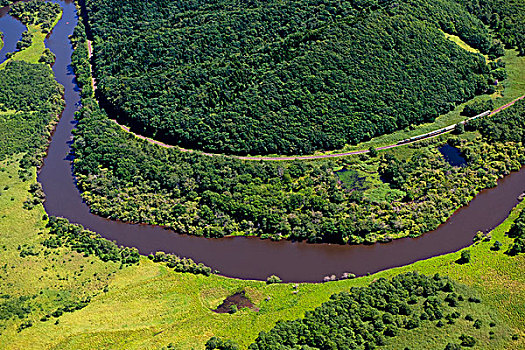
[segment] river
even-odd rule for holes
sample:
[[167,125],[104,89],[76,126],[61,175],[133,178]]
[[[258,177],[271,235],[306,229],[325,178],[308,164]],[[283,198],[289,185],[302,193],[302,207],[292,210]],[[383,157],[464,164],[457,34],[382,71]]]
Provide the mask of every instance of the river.
[[499,186],[483,191],[467,206],[458,210],[448,221],[436,230],[415,238],[405,238],[382,244],[352,246],[348,245],[318,244],[285,241],[275,242],[256,238],[236,237],[213,239],[183,235],[155,226],[129,224],[105,219],[90,213],[89,208],[82,200],[73,177],[69,153],[72,136],[71,131],[75,126],[74,115],[80,100],[79,93],[70,64],[72,49],[68,38],[77,22],[75,5],[69,1],[57,1],[64,9],[63,16],[45,43],[56,55],[57,59],[53,67],[56,78],[65,88],[66,107],[53,135],[47,156],[37,179],[42,185],[47,196],[44,206],[49,215],[61,216],[96,232],[120,245],[137,247],[142,255],[160,250],[191,258],[218,270],[221,275],[238,278],[263,280],[274,273],[287,282],[318,282],[328,275],[341,276],[345,271],[361,275],[408,264],[423,259],[456,251],[471,244],[477,230],[488,231],[500,224],[518,202],[517,198],[525,189],[525,170],[514,173],[499,181]]

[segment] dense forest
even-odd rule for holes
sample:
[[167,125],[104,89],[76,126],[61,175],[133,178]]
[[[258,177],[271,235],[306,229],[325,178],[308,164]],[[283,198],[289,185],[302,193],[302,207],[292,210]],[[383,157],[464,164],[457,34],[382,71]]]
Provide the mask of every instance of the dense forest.
[[[164,225],[182,233],[215,237],[234,234],[257,235],[264,238],[306,240],[311,242],[368,243],[411,235],[416,236],[433,229],[446,220],[455,209],[466,204],[480,189],[495,186],[497,179],[522,166],[525,162],[523,145],[505,140],[493,140],[489,138],[450,138],[449,144],[459,149],[466,159],[468,165],[464,167],[453,167],[444,160],[438,149],[445,141],[439,139],[411,146],[414,154],[408,159],[397,159],[394,153],[386,152],[375,158],[347,158],[315,161],[271,162],[244,161],[229,157],[210,157],[197,153],[181,152],[173,148],[163,148],[135,138],[118,127],[88,94],[83,94],[83,107],[77,115],[79,122],[75,132],[74,151],[75,157],[74,168],[82,194],[92,211],[102,216],[125,221]],[[366,166],[373,173],[379,172],[386,183],[381,185],[386,193],[381,196],[371,195],[376,189],[368,185],[357,188],[344,183],[333,169],[342,168],[351,170]],[[85,37],[81,36],[75,38],[77,49],[74,58],[74,65],[80,82],[89,87],[90,83]],[[503,120],[509,119],[508,115],[516,113],[523,116],[525,102],[521,102],[498,115]]]
[[56,120],[63,107],[63,88],[55,81],[53,73],[47,64],[31,64],[21,61],[8,62],[4,70],[0,70],[0,160],[5,159],[4,157],[26,152],[25,160],[21,165],[37,165],[46,149],[47,141],[52,129],[52,121]]
[[493,76],[483,57],[466,51],[444,37],[443,32],[457,35],[483,53],[502,54],[501,44],[493,42],[482,22],[453,0],[428,1],[414,0],[392,1],[385,0],[353,1],[307,0],[259,2],[211,1],[140,1],[86,0],[87,14],[95,45],[95,74],[102,101],[127,124],[137,131],[174,144],[217,152],[244,154],[286,153],[291,154],[311,153],[316,150],[338,148],[412,125],[430,121],[476,95],[493,91]]
[[[475,346],[476,340],[473,335],[476,329],[494,327],[496,323],[485,324],[479,319],[474,320],[473,315],[463,314],[464,310],[470,311],[465,304],[482,302],[478,298],[458,293],[456,284],[447,278],[436,275],[429,277],[414,272],[396,276],[390,280],[380,278],[364,288],[353,287],[350,291],[332,295],[329,300],[314,310],[306,312],[304,318],[292,321],[280,321],[270,332],[261,332],[256,340],[249,348],[250,350],[320,349],[376,349],[387,344],[404,332],[414,332],[416,328],[432,326],[448,328],[457,322],[464,322],[470,325],[470,330],[466,327],[465,333],[455,335],[455,342],[446,342],[438,349],[457,349]],[[223,349],[209,346],[208,349]],[[426,341],[421,340],[420,345]]]
[[467,8],[472,13],[493,29],[495,34],[505,43],[510,47],[517,47],[521,55],[525,55],[525,2],[521,1],[499,0],[454,0]]

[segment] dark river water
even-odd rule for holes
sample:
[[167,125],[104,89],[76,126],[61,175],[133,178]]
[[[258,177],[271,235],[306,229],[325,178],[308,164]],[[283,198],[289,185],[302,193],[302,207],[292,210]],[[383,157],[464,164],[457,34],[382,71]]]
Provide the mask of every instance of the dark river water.
[[274,273],[287,282],[318,282],[328,275],[341,276],[345,271],[361,275],[411,263],[423,259],[459,250],[471,244],[473,237],[478,230],[487,231],[501,223],[518,202],[517,198],[525,189],[525,170],[512,174],[501,180],[496,188],[481,192],[469,205],[459,210],[444,224],[434,231],[417,238],[406,238],[383,244],[352,246],[322,244],[318,245],[285,241],[278,242],[242,237],[212,239],[183,235],[158,227],[143,225],[133,225],[105,219],[91,214],[76,188],[68,155],[70,147],[71,132],[75,125],[74,114],[79,102],[79,93],[70,65],[72,49],[68,39],[77,21],[75,7],[71,2],[58,1],[64,8],[63,17],[45,44],[58,56],[53,69],[57,79],[65,88],[66,107],[58,124],[38,178],[47,196],[45,208],[50,215],[61,216],[92,230],[121,245],[137,247],[143,255],[159,250],[189,257],[220,271],[222,275],[245,279],[265,279]]

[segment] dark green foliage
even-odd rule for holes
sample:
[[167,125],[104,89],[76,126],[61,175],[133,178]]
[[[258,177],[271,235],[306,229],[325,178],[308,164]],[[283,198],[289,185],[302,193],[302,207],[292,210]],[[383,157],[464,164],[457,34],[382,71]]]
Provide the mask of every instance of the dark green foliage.
[[494,251],[499,251],[501,249],[502,243],[496,240],[493,245],[490,249]]
[[42,187],[40,183],[36,182],[38,183],[31,184],[29,190],[31,197],[26,200],[23,205],[24,208],[30,210],[35,207],[35,206],[43,203],[45,199],[45,194]]
[[482,327],[482,321],[478,319],[474,322],[474,325],[473,323],[474,328],[479,329]]
[[75,48],[71,58],[73,67],[75,67],[75,72],[76,80],[81,90],[81,95],[83,98],[92,97],[94,92],[91,82],[92,82],[92,77],[91,66],[89,61],[89,57],[85,31],[82,21],[79,21],[75,29],[71,40]]
[[42,32],[46,33],[50,31],[54,22],[61,10],[61,8],[59,4],[48,1],[34,0],[26,2],[18,2],[12,6],[10,14],[18,18],[26,25],[32,24],[41,25]]
[[46,239],[42,244],[49,248],[55,248],[63,246],[69,247],[78,252],[87,255],[94,255],[104,261],[109,261],[120,262],[123,264],[137,264],[139,261],[139,254],[137,248],[119,247],[116,244],[101,237],[96,233],[86,230],[81,226],[76,224],[70,224],[67,219],[55,217],[51,216],[47,225],[50,231],[51,237]]
[[43,156],[52,127],[50,125],[58,116],[63,106],[62,93],[62,87],[55,81],[53,73],[49,67],[41,64],[33,64],[17,61],[8,63],[4,69],[0,71],[0,111],[18,111],[0,119],[0,160],[15,154],[27,152],[20,165],[25,168],[38,165]]
[[342,183],[334,168],[352,169],[346,165],[356,159],[279,162],[265,162],[245,161],[229,157],[210,157],[194,152],[181,152],[173,148],[166,149],[141,141],[124,132],[108,118],[91,97],[89,68],[84,36],[73,38],[77,48],[74,56],[75,70],[83,84],[83,109],[76,115],[79,121],[74,140],[75,170],[83,197],[95,213],[102,216],[125,221],[164,225],[181,233],[217,237],[233,234],[257,235],[263,238],[305,240],[312,242],[353,243],[374,242],[385,239],[391,234],[415,236],[436,228],[456,209],[465,204],[481,189],[494,186],[499,177],[521,166],[519,154],[522,148],[513,144],[490,144],[480,140],[469,142],[458,140],[456,145],[469,161],[469,166],[452,168],[443,160],[437,149],[427,148],[419,150],[409,159],[399,160],[387,152],[381,152],[377,159],[381,175],[395,189],[400,189],[398,197],[381,199],[365,198],[363,185],[355,189]]
[[515,221],[509,230],[508,235],[510,238],[514,238],[514,241],[507,252],[507,254],[512,255],[516,255],[521,253],[525,253],[525,210],[521,210],[519,217]]
[[29,31],[25,31],[22,33],[22,37],[17,43],[17,44],[16,48],[19,50],[23,50],[31,46],[32,42],[32,35]]
[[278,276],[274,275],[270,276],[269,276],[266,281],[267,284],[281,283],[282,281]]
[[493,100],[489,99],[490,100],[482,101],[475,101],[465,106],[462,112],[462,114],[468,117],[473,117],[482,113],[486,111],[492,111],[494,108],[494,104]]
[[240,348],[236,343],[230,340],[224,340],[220,338],[216,337],[212,337],[206,342],[205,347],[206,350],[239,350]]
[[6,6],[15,1],[16,0],[0,0],[0,7],[2,7]]
[[[496,0],[486,0],[482,1],[476,0],[454,0],[466,7],[470,12],[474,14],[493,29],[496,35],[505,43],[510,47],[516,47],[519,51],[521,55],[525,55],[525,3],[522,1]],[[497,54],[502,48],[496,47],[490,53]]]
[[378,151],[374,147],[370,147],[368,153],[370,157],[377,157],[378,155]]
[[17,329],[17,332],[21,332],[23,330],[32,326],[33,325],[32,321],[28,320],[29,321],[25,321],[20,324]]
[[493,80],[483,57],[464,50],[446,38],[440,30],[457,35],[483,52],[489,52],[493,44],[484,25],[453,0],[425,1],[421,0],[383,1],[331,1],[311,0],[237,2],[228,0],[214,1],[151,1],[87,0],[86,4],[89,23],[95,39],[95,73],[100,91],[126,122],[142,133],[179,145],[219,152],[243,154],[287,153],[292,154],[311,153],[318,149],[332,149],[431,120],[453,108],[457,104],[486,91]]
[[461,252],[461,256],[460,257],[456,262],[460,264],[466,264],[470,262],[471,256],[470,252],[469,250],[465,250]]
[[52,65],[55,61],[56,57],[54,53],[50,50],[47,48],[46,48],[43,53],[39,60],[40,63],[44,63],[50,65]]
[[448,343],[445,348],[445,350],[461,350],[461,346],[457,344],[453,343]]
[[17,317],[18,319],[22,319],[26,317],[31,311],[31,307],[29,303],[30,297],[26,296],[12,297],[8,295],[2,295],[2,300],[0,300],[0,321],[5,321]]
[[472,121],[472,127],[478,129],[489,141],[500,141],[525,142],[525,100],[521,100],[514,104],[515,105],[498,114]]
[[[314,310],[306,312],[304,318],[292,321],[279,321],[273,329],[268,332],[261,332],[255,342],[248,349],[255,350],[269,349],[273,350],[296,349],[306,349],[310,347],[316,349],[357,349],[381,347],[387,343],[389,338],[398,336],[402,332],[409,332],[423,323],[430,321],[420,320],[413,316],[406,317],[402,314],[410,314],[417,315],[423,303],[426,311],[434,314],[438,309],[441,314],[446,308],[442,302],[445,294],[443,290],[448,283],[452,283],[448,278],[437,275],[428,277],[413,272],[394,277],[391,281],[382,278],[373,282],[367,287],[353,287],[350,291],[332,295],[329,300]],[[418,300],[417,304],[403,304],[408,306],[408,312],[401,307],[407,297],[414,297]]]
[[77,310],[80,310],[84,308],[88,305],[91,300],[92,299],[88,298],[87,299],[79,301],[71,301],[65,302],[63,306],[60,307],[54,311],[49,315],[49,314],[42,317],[41,321],[47,321],[51,316],[57,318],[63,315],[63,313],[71,313]]
[[468,335],[462,334],[459,338],[461,341],[461,346],[468,347],[473,347],[476,343],[476,341],[474,337]]
[[211,268],[206,266],[201,263],[197,264],[192,259],[186,258],[181,258],[175,255],[162,252],[156,252],[155,254],[149,255],[149,258],[155,262],[165,262],[168,267],[173,269],[178,272],[187,272],[197,274],[210,275],[212,271]]

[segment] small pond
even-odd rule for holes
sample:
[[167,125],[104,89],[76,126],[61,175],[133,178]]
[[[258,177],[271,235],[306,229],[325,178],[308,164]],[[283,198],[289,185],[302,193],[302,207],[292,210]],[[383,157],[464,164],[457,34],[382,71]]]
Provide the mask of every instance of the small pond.
[[452,166],[456,166],[461,167],[466,166],[467,163],[465,158],[464,158],[459,150],[455,147],[448,145],[450,144],[446,144],[444,145],[438,149],[440,153],[444,156],[445,160]]
[[256,309],[250,299],[245,296],[245,291],[241,291],[229,296],[213,311],[217,313],[232,313],[232,306],[234,310],[240,310],[244,308],[249,308],[255,311],[259,311],[257,307]]

